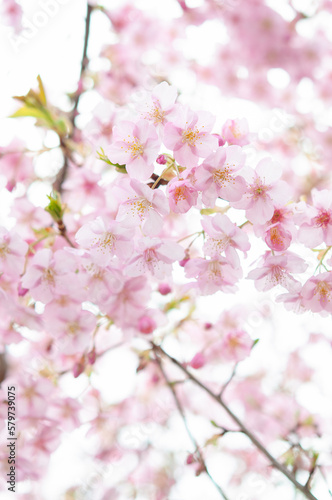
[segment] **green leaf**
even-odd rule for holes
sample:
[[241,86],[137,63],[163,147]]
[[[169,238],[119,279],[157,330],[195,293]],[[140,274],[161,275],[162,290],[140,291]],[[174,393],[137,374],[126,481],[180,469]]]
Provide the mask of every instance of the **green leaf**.
[[37,76],[37,77],[39,89],[39,98],[41,102],[45,107],[47,103],[47,101],[46,96],[44,88],[40,75]]
[[57,222],[62,221],[64,210],[63,206],[62,206],[60,194],[57,192],[53,192],[52,194],[47,197],[50,201],[47,207],[45,207],[45,211],[47,211],[51,216],[55,222]]
[[105,153],[103,149],[104,148],[100,148],[100,151],[97,151],[98,157],[101,161],[103,161],[108,164],[115,167],[117,171],[118,171],[121,173],[126,173],[126,165],[123,165],[116,163],[111,162],[110,160]]
[[45,114],[42,109],[37,109],[37,108],[26,105],[14,112],[10,117],[14,118],[19,117],[32,117],[40,119],[45,120]]

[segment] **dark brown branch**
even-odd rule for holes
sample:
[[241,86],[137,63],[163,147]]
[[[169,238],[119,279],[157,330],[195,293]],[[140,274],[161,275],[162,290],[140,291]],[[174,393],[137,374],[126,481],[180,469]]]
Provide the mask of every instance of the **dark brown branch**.
[[298,482],[294,475],[287,469],[287,467],[277,461],[259,440],[232,411],[223,400],[221,396],[212,391],[193,375],[176,359],[170,355],[159,346],[153,343],[151,343],[154,349],[158,351],[165,356],[183,372],[193,382],[211,396],[226,412],[238,426],[241,430],[250,440],[261,453],[267,458],[274,468],[280,471],[283,475],[287,477],[298,490],[302,492],[304,496],[310,500],[318,500],[305,486]]

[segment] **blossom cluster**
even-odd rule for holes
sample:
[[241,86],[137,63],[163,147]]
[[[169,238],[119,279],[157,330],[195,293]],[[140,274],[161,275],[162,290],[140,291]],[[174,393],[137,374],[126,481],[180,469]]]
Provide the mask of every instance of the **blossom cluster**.
[[[310,79],[315,97],[329,106],[332,100],[328,69],[321,64],[331,56],[320,14],[331,15],[331,2],[319,1],[310,14],[291,3],[286,17],[262,0],[253,0],[236,9],[228,2],[208,0],[198,7],[189,7],[184,0],[177,0],[178,20],[159,19],[130,3],[110,10],[90,1],[88,11],[99,10],[110,19],[114,41],[103,48],[101,56],[110,63],[110,69],[93,75],[100,102],[80,129],[75,120],[80,96],[84,91],[84,77],[79,82],[72,113],[65,113],[49,104],[40,77],[38,89],[18,98],[22,107],[11,116],[39,118],[36,125],[58,136],[57,150],[64,162],[56,177],[38,176],[40,158],[46,165],[54,151],[44,144],[34,153],[18,137],[0,148],[0,190],[10,202],[10,218],[0,223],[0,374],[4,381],[0,394],[6,402],[5,384],[17,386],[18,416],[19,480],[30,484],[26,498],[40,498],[39,486],[48,472],[49,458],[75,429],[82,433],[93,467],[100,471],[98,484],[85,477],[66,491],[68,498],[95,498],[99,500],[140,497],[162,500],[181,494],[179,478],[184,470],[197,477],[207,476],[209,459],[236,462],[231,478],[218,478],[235,496],[253,471],[275,485],[270,459],[246,440],[252,432],[267,450],[277,450],[279,462],[295,480],[307,477],[304,489],[308,495],[319,474],[325,479],[329,473],[329,411],[313,409],[304,396],[320,380],[312,351],[330,362],[330,331],[319,333],[318,321],[330,317],[332,310],[332,186],[329,170],[331,152],[330,133],[314,111],[303,114],[299,89]],[[172,85],[174,68],[194,73],[199,83],[269,106],[285,106],[292,117],[266,147],[243,116],[221,117],[195,107]],[[230,42],[218,45],[210,63],[201,65],[197,56],[187,59],[177,47],[185,45],[189,27],[200,32],[215,25],[226,29]],[[161,435],[172,438],[177,416],[183,420],[189,437],[181,453],[159,443]],[[304,313],[298,346],[287,330],[276,333],[279,314],[287,316],[291,331],[294,313]],[[5,17],[19,32],[23,9],[13,0],[4,2]],[[287,87],[277,91],[268,80],[276,67],[291,80]],[[35,202],[33,188],[41,182],[50,189],[45,209]],[[308,21],[318,26],[314,41],[301,34],[301,26]],[[241,417],[249,433],[220,408],[220,403]],[[1,477],[7,476],[7,450],[0,449]],[[203,431],[196,442],[190,424],[195,430],[195,418]],[[110,468],[127,466],[126,473],[110,474]],[[244,304],[237,300],[244,288],[249,291]],[[213,498],[213,484],[207,483],[206,498]],[[324,386],[315,402],[327,394]],[[82,76],[90,64],[84,59]],[[275,367],[276,357],[283,367]]]

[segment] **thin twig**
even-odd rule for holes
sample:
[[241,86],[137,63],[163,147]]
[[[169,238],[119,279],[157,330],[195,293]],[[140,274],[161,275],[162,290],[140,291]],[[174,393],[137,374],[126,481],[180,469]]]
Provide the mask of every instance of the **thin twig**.
[[318,500],[305,486],[298,482],[294,475],[282,464],[278,462],[258,439],[232,411],[218,394],[216,394],[207,387],[187,370],[179,361],[170,355],[159,346],[151,342],[153,348],[158,350],[177,366],[186,374],[188,378],[207,393],[219,404],[246,435],[256,447],[269,461],[272,465],[291,481],[296,488],[303,493],[304,496],[310,500]]
[[185,415],[184,410],[175,390],[174,385],[170,380],[167,375],[165,371],[158,353],[157,349],[154,349],[155,354],[157,363],[162,374],[167,384],[171,391],[177,408],[181,416],[188,435],[193,444],[201,466],[206,473],[213,484],[220,494],[224,500],[229,500],[229,499],[222,489],[216,482],[211,475],[208,470],[201,451],[198,443],[196,439],[193,435],[190,429]]
[[236,373],[236,371],[238,364],[236,363],[229,378],[224,384],[221,389],[218,395],[220,397],[222,397],[226,389],[233,379]]
[[[81,86],[81,81],[86,68],[88,63],[87,52],[89,39],[91,15],[93,10],[93,8],[88,2],[87,7],[87,13],[85,23],[85,30],[83,51],[81,63],[79,82],[80,82],[78,89],[75,94],[74,105],[69,117],[72,124],[72,129],[69,135],[69,139],[74,136],[75,130],[75,119],[77,112],[79,101],[82,93]],[[70,155],[68,151],[68,147],[65,140],[62,140],[60,146],[62,150],[64,158],[64,162],[61,169],[58,173],[54,183],[53,184],[53,188],[60,193],[62,192],[62,186],[67,176],[69,167],[69,163]]]

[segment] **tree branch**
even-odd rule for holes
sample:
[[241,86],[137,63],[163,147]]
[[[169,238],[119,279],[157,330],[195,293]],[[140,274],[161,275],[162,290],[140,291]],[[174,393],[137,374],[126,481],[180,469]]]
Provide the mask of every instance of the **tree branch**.
[[158,354],[158,350],[154,348],[155,355],[156,357],[156,361],[163,376],[168,386],[171,391],[176,405],[179,412],[181,416],[188,435],[193,444],[202,468],[205,472],[224,500],[229,500],[229,499],[221,488],[216,482],[210,474],[208,470],[198,443],[192,433],[188,425],[184,411],[184,410],[175,390],[174,385],[169,379],[162,365],[162,362]]
[[170,355],[159,346],[151,342],[153,349],[158,351],[165,356],[183,372],[193,382],[211,396],[226,412],[239,427],[243,433],[247,435],[247,436],[260,452],[270,461],[274,468],[280,471],[283,475],[287,477],[298,490],[302,492],[304,496],[310,500],[318,500],[305,486],[298,482],[294,475],[282,464],[275,459],[258,439],[232,411],[223,400],[221,396],[213,392],[188,371],[179,361]]
[[[87,7],[87,13],[85,23],[85,30],[83,51],[81,63],[79,82],[78,89],[75,94],[74,105],[72,110],[69,116],[72,124],[72,129],[69,135],[69,139],[74,135],[75,131],[75,119],[77,112],[79,101],[82,94],[81,81],[88,63],[87,52],[89,39],[91,15],[93,10],[93,8],[88,2]],[[67,150],[68,148],[65,140],[61,140],[60,146],[62,150],[64,157],[64,162],[62,167],[58,173],[54,183],[53,184],[53,188],[60,193],[62,192],[62,186],[67,176],[69,167],[69,162],[70,156]]]

